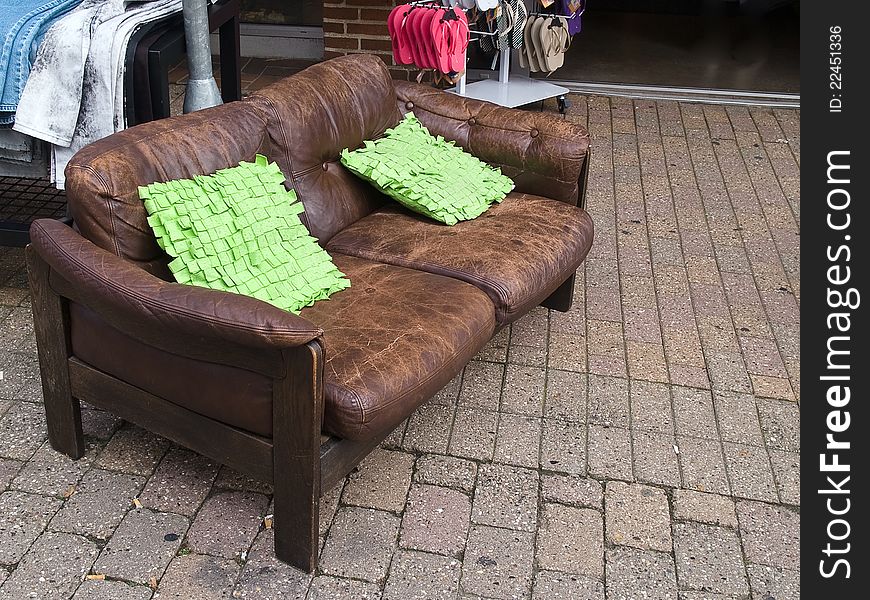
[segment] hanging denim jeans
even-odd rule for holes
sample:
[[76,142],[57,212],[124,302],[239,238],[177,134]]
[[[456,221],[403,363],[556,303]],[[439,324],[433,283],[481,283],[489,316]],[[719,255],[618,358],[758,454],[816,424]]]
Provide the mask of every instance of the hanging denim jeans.
[[30,68],[40,41],[48,27],[58,18],[79,4],[81,0],[0,0],[0,40],[2,44],[0,51],[0,126],[12,124],[19,99],[30,72]]

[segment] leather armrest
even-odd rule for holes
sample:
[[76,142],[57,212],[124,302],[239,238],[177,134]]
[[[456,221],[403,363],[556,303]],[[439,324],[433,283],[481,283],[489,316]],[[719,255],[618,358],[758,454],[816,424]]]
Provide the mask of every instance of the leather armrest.
[[396,81],[395,85],[399,109],[404,113],[412,112],[432,133],[454,141],[466,150],[487,163],[500,167],[503,173],[515,181],[517,192],[539,195],[576,205],[585,191],[585,169],[589,151],[589,136],[587,130],[580,125],[551,114],[504,108],[490,103],[463,97],[420,84]]
[[191,338],[200,342],[209,340],[230,342],[244,347],[278,350],[305,344],[321,336],[322,330],[303,318],[251,297],[194,286],[163,281],[129,262],[98,247],[66,225],[50,219],[41,219],[33,222],[30,229],[31,247],[51,268],[50,282],[55,288],[57,276],[75,295],[74,300],[85,304],[117,328],[132,336],[145,341],[152,341],[160,337]]

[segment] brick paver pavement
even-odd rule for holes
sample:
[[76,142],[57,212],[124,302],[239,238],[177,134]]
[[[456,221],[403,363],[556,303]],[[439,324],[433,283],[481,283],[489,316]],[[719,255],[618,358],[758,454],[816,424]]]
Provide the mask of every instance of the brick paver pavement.
[[538,309],[502,333],[448,387],[407,421],[341,485],[323,497],[321,568],[310,576],[275,561],[263,517],[270,512],[270,489],[89,407],[82,416],[89,448],[84,458],[73,463],[47,446],[22,250],[0,248],[0,582],[0,598],[145,599],[149,598],[450,599],[627,599],[798,598],[799,518],[799,111],[576,96],[567,118],[588,125],[594,144],[587,206],[596,223],[596,242],[579,275],[572,312],[563,314]]

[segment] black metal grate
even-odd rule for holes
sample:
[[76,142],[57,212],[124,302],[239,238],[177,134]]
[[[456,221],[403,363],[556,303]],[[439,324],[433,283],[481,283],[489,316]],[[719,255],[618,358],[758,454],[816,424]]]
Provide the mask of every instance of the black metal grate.
[[66,210],[66,198],[64,190],[57,190],[48,180],[10,177],[0,177],[0,223],[22,223],[26,224],[38,218],[60,218],[65,216]]

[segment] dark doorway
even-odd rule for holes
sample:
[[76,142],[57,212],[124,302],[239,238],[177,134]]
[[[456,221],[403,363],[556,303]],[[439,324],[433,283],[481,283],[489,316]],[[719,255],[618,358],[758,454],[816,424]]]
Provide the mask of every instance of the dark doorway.
[[552,75],[553,79],[593,83],[608,83],[798,94],[799,90],[799,19],[798,2],[777,0],[666,0],[662,1],[614,0],[590,0],[583,18],[583,31],[574,38],[563,67]]

